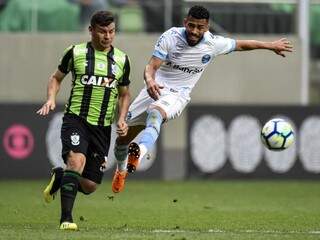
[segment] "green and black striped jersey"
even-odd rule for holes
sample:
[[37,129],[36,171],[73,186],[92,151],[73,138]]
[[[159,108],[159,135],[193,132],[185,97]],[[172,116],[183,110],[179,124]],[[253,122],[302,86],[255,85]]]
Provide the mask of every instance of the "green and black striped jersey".
[[128,56],[124,52],[112,46],[109,52],[98,51],[94,49],[90,42],[69,46],[65,51],[58,68],[62,72],[66,74],[71,71],[72,73],[72,87],[69,100],[66,106],[65,112],[75,114],[84,119],[90,124],[100,126],[106,126],[111,125],[114,119],[116,106],[118,99],[118,86],[126,86],[130,84],[129,76],[130,74],[130,64]]

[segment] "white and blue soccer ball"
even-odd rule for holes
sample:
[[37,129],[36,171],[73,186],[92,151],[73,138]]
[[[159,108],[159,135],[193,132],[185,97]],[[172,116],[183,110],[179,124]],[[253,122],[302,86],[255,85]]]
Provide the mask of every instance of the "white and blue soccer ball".
[[289,122],[283,119],[279,118],[274,118],[266,122],[261,131],[261,139],[264,146],[273,151],[281,151],[286,149],[292,145],[294,141],[294,132],[292,127]]

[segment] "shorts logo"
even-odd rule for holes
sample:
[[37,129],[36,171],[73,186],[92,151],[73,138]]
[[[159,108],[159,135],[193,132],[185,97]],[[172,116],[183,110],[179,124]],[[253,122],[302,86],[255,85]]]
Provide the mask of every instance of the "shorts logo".
[[132,114],[131,111],[128,111],[126,121],[130,120],[132,118]]
[[211,58],[212,57],[208,54],[207,54],[203,56],[202,59],[202,63],[204,64],[209,62]]
[[80,137],[78,133],[72,133],[70,137],[71,141],[71,144],[75,146],[79,145],[80,143]]
[[160,101],[163,105],[168,106],[170,105],[167,101],[161,100]]

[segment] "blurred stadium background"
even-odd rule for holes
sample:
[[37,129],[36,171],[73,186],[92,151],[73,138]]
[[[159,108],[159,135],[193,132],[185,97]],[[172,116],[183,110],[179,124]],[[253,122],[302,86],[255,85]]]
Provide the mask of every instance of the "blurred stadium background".
[[[278,57],[271,52],[260,52],[236,53],[216,59],[206,72],[192,94],[192,103],[179,119],[168,123],[163,129],[158,154],[152,156],[144,168],[146,175],[168,179],[183,179],[194,176],[194,167],[199,174],[223,177],[253,175],[260,176],[257,171],[264,169],[263,177],[276,172],[276,176],[303,177],[317,177],[320,170],[320,134],[316,134],[320,127],[317,107],[311,107],[320,103],[320,32],[318,28],[320,21],[320,1],[266,0],[236,0],[230,1],[218,0],[194,1],[108,0],[104,7],[115,12],[118,20],[118,32],[115,44],[128,53],[132,61],[132,86],[133,98],[143,85],[142,71],[151,54],[155,41],[161,32],[172,26],[180,26],[189,6],[196,4],[203,4],[212,12],[211,27],[215,33],[242,39],[254,38],[264,40],[273,40],[283,37],[289,38],[294,44],[294,52],[285,58]],[[2,0],[0,15],[0,44],[1,48],[0,65],[0,94],[1,112],[6,118],[1,118],[0,134],[2,142],[1,149],[0,173],[1,178],[29,177],[45,177],[51,164],[60,164],[59,147],[59,126],[61,115],[59,110],[46,119],[41,119],[33,113],[46,99],[46,86],[48,77],[55,68],[65,47],[77,42],[86,41],[89,37],[87,27],[81,26],[79,5],[70,0],[34,0],[30,1],[18,0]],[[283,115],[293,123],[297,133],[297,145],[284,153],[270,153],[261,147],[257,134],[263,122],[275,115]],[[70,85],[70,77],[64,81],[58,99],[61,110],[68,97]],[[25,166],[35,166],[32,173],[24,171]],[[198,106],[207,107],[200,115],[197,111]],[[214,108],[221,106],[222,110],[218,112]],[[151,162],[156,155],[160,160]],[[209,164],[210,169],[204,170],[204,166]],[[111,156],[109,167],[113,165]],[[250,108],[256,106],[257,110]]]
[[[155,41],[161,32],[172,26],[180,26],[188,8],[196,3],[206,6],[212,14],[211,29],[214,33],[241,39],[275,40],[286,36],[294,45],[294,52],[283,59],[270,52],[259,52],[236,53],[215,59],[213,63],[205,72],[192,94],[192,102],[179,119],[167,123],[163,130],[157,149],[146,159],[133,179],[176,180],[211,179],[299,179],[318,180],[320,176],[320,111],[318,106],[320,102],[320,0],[156,0],[103,0],[106,8],[116,13],[118,28],[115,45],[129,54],[132,64],[132,96],[135,97],[143,84],[143,69],[152,52]],[[64,80],[58,98],[59,108],[46,119],[36,116],[35,112],[45,100],[48,77],[53,72],[64,49],[71,44],[88,40],[88,32],[80,17],[83,13],[75,0],[0,0],[0,136],[1,140],[0,153],[0,178],[3,185],[7,179],[38,180],[47,180],[52,165],[61,165],[59,134],[63,105],[68,98],[71,83],[70,76]],[[259,131],[264,122],[273,116],[280,116],[288,119],[294,126],[296,133],[296,144],[286,151],[278,153],[271,152],[262,147],[259,138]],[[105,178],[109,182],[114,169],[113,153],[110,152],[109,170]],[[319,208],[314,212],[320,212]]]

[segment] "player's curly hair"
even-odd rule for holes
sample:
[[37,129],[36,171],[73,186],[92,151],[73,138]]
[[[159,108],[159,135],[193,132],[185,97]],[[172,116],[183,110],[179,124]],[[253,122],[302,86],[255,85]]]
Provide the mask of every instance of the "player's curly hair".
[[209,20],[210,15],[208,10],[204,7],[199,5],[196,5],[194,6],[189,9],[188,16],[190,16],[197,19],[205,19]]
[[97,11],[92,15],[90,23],[91,26],[94,27],[97,25],[102,26],[107,26],[111,23],[115,21],[115,18],[113,14],[109,11]]

